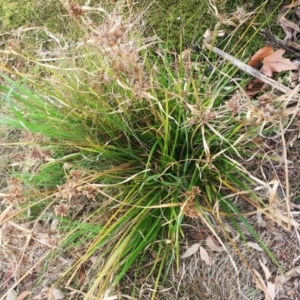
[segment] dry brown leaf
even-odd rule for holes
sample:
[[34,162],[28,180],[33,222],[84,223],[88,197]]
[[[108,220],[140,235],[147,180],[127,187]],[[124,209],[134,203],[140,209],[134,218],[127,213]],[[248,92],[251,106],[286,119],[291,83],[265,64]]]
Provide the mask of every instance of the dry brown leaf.
[[247,242],[248,246],[258,251],[263,251],[263,250],[257,243],[251,242]]
[[203,35],[204,39],[212,39],[213,35],[213,31],[212,31],[209,29],[207,29]]
[[95,255],[94,255],[90,257],[90,260],[94,265],[99,257]]
[[248,64],[249,66],[254,67],[267,56],[273,53],[274,51],[272,47],[270,46],[265,46],[257,51],[252,57],[249,63]]
[[281,286],[282,288],[282,285],[288,281],[287,277],[283,274],[276,276],[275,281],[275,287],[277,291]]
[[287,13],[287,9],[283,8],[279,13],[277,20],[278,23],[282,28],[286,35],[287,36],[283,39],[286,40],[291,40],[291,38],[293,34],[294,31],[299,32],[298,28],[299,29],[300,29],[297,24],[287,20],[285,17]]
[[212,237],[210,236],[208,236],[206,242],[207,246],[213,251],[219,252],[226,251],[224,248],[216,245]]
[[186,250],[182,256],[180,257],[182,258],[186,258],[190,256],[191,256],[197,252],[200,246],[200,245],[201,244],[197,243],[195,244],[194,244]]
[[266,224],[266,228],[268,232],[269,233],[277,237],[282,240],[284,240],[284,236],[283,232],[278,229],[269,222]]
[[266,286],[264,281],[259,273],[255,270],[253,270],[253,271],[257,277],[258,278],[254,278],[256,285],[257,288],[264,292],[265,296],[265,300],[274,300],[272,299],[271,299],[269,295],[267,290],[267,286]]
[[267,56],[263,59],[263,63],[262,72],[267,76],[272,77],[274,71],[275,72],[279,72],[287,70],[295,70],[296,66],[288,59],[282,57],[282,56],[285,52],[285,50],[284,49],[280,49]]
[[285,30],[283,31],[293,29],[294,31],[299,32],[300,32],[300,27],[295,23],[286,19],[285,17],[282,17],[278,19],[278,22],[280,26]]
[[262,217],[262,213],[261,212],[257,212],[257,223],[260,228],[262,228],[266,227],[266,223]]
[[265,295],[265,299],[268,300],[274,300],[275,296],[275,284],[271,282],[271,275],[267,267],[259,260],[260,264],[264,270],[267,284],[265,282],[260,274],[255,270],[252,271],[256,274],[257,278],[254,278],[256,283],[256,287],[263,291]]
[[78,286],[84,285],[83,284],[86,277],[86,275],[85,271],[83,267],[80,267],[79,272],[79,279]]
[[29,291],[23,291],[17,298],[16,300],[22,300],[26,298],[27,296],[31,294],[31,292]]
[[272,282],[272,277],[270,272],[268,268],[263,264],[261,260],[259,260],[260,264],[264,271],[267,284],[267,289],[270,297],[273,299],[275,298],[275,284],[276,283]]
[[231,233],[232,234],[236,232],[232,229],[232,227],[227,224],[224,224],[224,228],[227,233]]
[[209,266],[211,265],[211,262],[209,256],[207,252],[204,248],[200,246],[200,256],[203,261]]
[[236,236],[232,238],[232,242],[234,242],[234,243],[240,239],[240,234],[237,234]]
[[244,89],[247,96],[251,97],[250,98],[254,96],[262,90],[264,86],[264,82],[263,82],[257,78],[254,77],[249,80]]
[[286,5],[282,7],[285,9],[289,9],[300,5],[300,0],[295,0],[297,1],[293,1],[290,5]]

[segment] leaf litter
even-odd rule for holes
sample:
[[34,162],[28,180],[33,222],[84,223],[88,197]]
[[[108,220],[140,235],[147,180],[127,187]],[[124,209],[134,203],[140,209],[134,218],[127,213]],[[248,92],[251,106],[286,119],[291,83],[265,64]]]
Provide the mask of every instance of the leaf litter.
[[281,56],[285,53],[285,49],[278,49],[278,50],[272,53],[265,57],[264,56],[263,63],[262,72],[266,75],[270,77],[272,77],[274,72],[280,72],[290,70],[294,70],[298,68],[288,59]]
[[202,260],[206,263],[206,265],[210,266],[211,264],[210,258],[207,251],[201,246],[200,247],[200,243],[195,243],[197,244],[194,244],[186,250],[182,256],[181,257],[182,259],[193,256],[194,255],[200,250],[200,256]]
[[275,52],[272,47],[268,46],[265,46],[257,51],[253,56],[248,64],[253,67],[257,65],[260,61],[263,64],[262,69],[262,73],[266,75],[267,76],[272,77],[274,72],[281,73],[279,72],[290,70],[294,70],[298,69],[298,67],[288,59],[283,57],[283,55],[286,51],[283,49],[279,49]]

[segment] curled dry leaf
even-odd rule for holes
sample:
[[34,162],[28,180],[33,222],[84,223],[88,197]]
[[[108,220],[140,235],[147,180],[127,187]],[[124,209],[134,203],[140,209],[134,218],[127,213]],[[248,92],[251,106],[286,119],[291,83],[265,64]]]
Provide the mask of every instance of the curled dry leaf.
[[273,53],[274,51],[272,47],[270,46],[265,46],[257,51],[252,57],[249,63],[248,64],[249,66],[254,67],[260,62],[267,56]]
[[208,29],[207,29],[203,35],[205,42],[209,44],[213,39],[214,36],[222,37],[225,36],[225,31],[223,30],[216,31],[212,31]]
[[272,77],[274,71],[275,72],[280,72],[288,70],[294,70],[298,68],[288,59],[282,57],[282,56],[285,52],[285,50],[284,49],[280,49],[267,56],[263,59],[263,63],[262,72],[267,76]]
[[234,242],[234,243],[238,241],[240,238],[240,234],[237,234],[236,236],[232,238],[232,242]]
[[261,92],[264,86],[264,82],[258,79],[258,78],[252,77],[247,83],[244,89],[247,96],[251,97],[250,98],[256,95],[257,93]]
[[195,244],[194,244],[186,250],[182,256],[180,257],[182,258],[186,258],[190,256],[191,256],[197,252],[200,246],[200,245],[201,244],[197,243]]
[[232,227],[227,224],[226,225],[225,223],[224,228],[227,233],[231,233],[232,234],[236,232],[232,229]]
[[279,24],[283,29],[285,31],[290,31],[291,29],[297,32],[300,32],[300,27],[295,23],[286,19],[285,17],[282,17],[278,19]]

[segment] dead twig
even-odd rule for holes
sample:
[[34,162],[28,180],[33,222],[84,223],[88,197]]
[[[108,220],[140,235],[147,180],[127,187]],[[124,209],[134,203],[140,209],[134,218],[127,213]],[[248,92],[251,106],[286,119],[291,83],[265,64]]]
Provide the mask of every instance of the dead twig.
[[293,49],[292,50],[293,44],[291,44],[289,45],[286,41],[286,43],[270,34],[270,33],[264,30],[260,30],[260,32],[268,38],[272,44],[277,46],[278,47],[283,49],[287,51],[286,52],[291,54],[295,56],[296,58],[300,59],[300,56],[298,52]]

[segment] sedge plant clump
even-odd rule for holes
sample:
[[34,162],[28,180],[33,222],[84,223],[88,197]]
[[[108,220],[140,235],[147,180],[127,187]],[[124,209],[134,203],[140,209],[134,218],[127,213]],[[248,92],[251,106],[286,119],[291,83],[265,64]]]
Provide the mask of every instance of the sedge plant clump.
[[158,283],[166,279],[170,270],[179,268],[180,254],[180,241],[184,233],[180,224],[187,218],[198,218],[205,224],[222,244],[225,238],[232,241],[221,221],[227,214],[238,231],[240,222],[257,238],[259,238],[232,200],[239,195],[245,201],[263,209],[266,205],[252,189],[259,181],[242,166],[243,159],[253,155],[253,140],[265,130],[269,130],[276,122],[272,119],[265,125],[263,112],[253,104],[228,98],[229,91],[223,88],[231,81],[230,76],[221,76],[231,69],[223,67],[222,73],[214,69],[207,78],[203,73],[195,72],[196,67],[191,60],[189,51],[173,54],[165,48],[163,42],[157,41],[151,45],[145,44],[138,32],[140,17],[128,15],[119,8],[107,14],[101,26],[89,22],[87,11],[73,5],[70,10],[84,34],[76,47],[61,51],[61,58],[50,63],[42,63],[34,59],[30,61],[46,71],[47,76],[40,78],[15,72],[13,80],[11,70],[2,69],[1,96],[6,106],[6,114],[2,116],[0,123],[45,136],[45,141],[36,144],[49,152],[30,178],[22,175],[28,185],[32,184],[42,192],[29,195],[19,208],[23,212],[30,207],[38,220],[46,216],[58,221],[56,229],[60,233],[59,250],[68,253],[80,253],[56,283],[69,288],[76,284],[77,274],[86,269],[86,279],[81,276],[80,289],[86,299],[103,296],[111,286],[115,286],[133,268],[147,266],[147,275],[156,278],[151,299],[155,299]]

